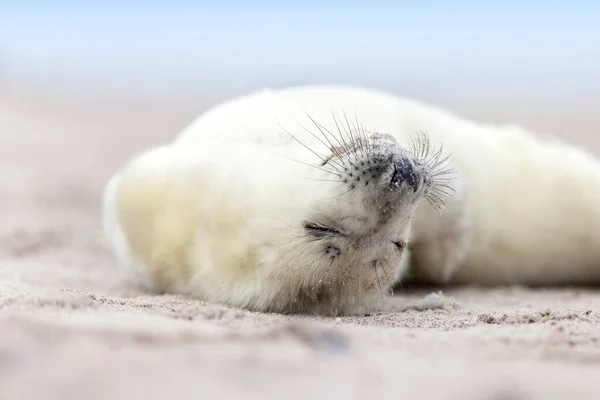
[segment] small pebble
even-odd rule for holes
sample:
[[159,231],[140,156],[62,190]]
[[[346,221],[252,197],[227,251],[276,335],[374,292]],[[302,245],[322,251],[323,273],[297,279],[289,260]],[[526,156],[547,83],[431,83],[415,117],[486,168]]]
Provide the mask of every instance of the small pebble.
[[413,306],[415,309],[420,311],[438,309],[443,309],[444,307],[445,299],[441,291],[437,292],[431,293],[422,299]]
[[343,320],[339,317],[335,318],[335,323],[339,323]]

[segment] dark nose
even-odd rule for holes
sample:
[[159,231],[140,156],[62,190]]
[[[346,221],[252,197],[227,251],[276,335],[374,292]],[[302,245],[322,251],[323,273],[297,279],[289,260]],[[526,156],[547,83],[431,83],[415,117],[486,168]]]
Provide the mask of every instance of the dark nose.
[[400,158],[393,161],[392,165],[393,171],[391,179],[390,186],[400,186],[404,182],[408,184],[412,188],[415,193],[418,188],[418,175],[414,165],[406,158]]

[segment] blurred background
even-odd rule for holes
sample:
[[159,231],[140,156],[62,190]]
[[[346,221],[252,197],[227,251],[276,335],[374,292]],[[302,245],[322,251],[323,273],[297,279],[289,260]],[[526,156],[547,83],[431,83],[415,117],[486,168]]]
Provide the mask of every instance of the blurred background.
[[306,0],[302,2],[222,0],[217,2],[165,1],[108,1],[101,2],[22,0],[0,4],[0,150],[5,180],[24,187],[86,187],[94,199],[106,176],[136,151],[172,138],[201,111],[221,100],[261,88],[320,83],[336,83],[368,86],[423,100],[482,122],[519,123],[542,135],[557,135],[597,152],[600,148],[600,7],[595,1],[505,1],[501,2],[435,1],[386,1],[354,2]]

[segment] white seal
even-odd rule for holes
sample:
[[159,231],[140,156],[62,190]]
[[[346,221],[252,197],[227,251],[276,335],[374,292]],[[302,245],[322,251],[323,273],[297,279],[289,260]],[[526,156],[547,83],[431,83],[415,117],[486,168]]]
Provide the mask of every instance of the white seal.
[[153,290],[189,294],[205,301],[269,312],[296,312],[335,315],[365,312],[397,282],[405,279],[434,284],[472,283],[481,284],[572,284],[598,282],[600,247],[590,229],[600,216],[596,208],[600,170],[597,162],[585,153],[561,143],[540,141],[519,127],[481,125],[424,104],[361,88],[316,86],[262,91],[228,101],[202,114],[171,143],[147,151],[132,160],[108,182],[104,196],[104,226],[120,264],[134,269]]

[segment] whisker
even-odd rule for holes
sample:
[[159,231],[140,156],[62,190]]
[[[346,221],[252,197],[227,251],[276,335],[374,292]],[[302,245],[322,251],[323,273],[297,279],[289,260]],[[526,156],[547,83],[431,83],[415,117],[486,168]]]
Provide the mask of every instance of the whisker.
[[449,170],[454,171],[454,168],[451,167],[451,160],[450,156],[446,156],[446,157],[435,162],[431,162],[429,163],[429,167],[435,172],[439,172],[445,170]]
[[[391,291],[391,294],[393,297],[394,293],[391,280],[390,280],[388,275],[385,269],[382,264],[382,269],[385,275],[388,282],[388,285]],[[383,261],[387,264],[391,271],[392,270],[393,270],[387,260],[388,259],[383,259]]]
[[338,198],[346,194],[355,188],[354,184],[353,186],[352,184],[351,186],[348,190],[337,196],[334,197]]
[[[335,147],[328,147],[326,143],[325,143],[316,135],[310,130],[302,125],[303,124],[299,124],[300,127],[319,140],[325,146],[337,156],[339,157],[339,155],[336,151]],[[328,161],[333,161],[341,168],[343,168],[343,165],[336,160],[331,158],[327,158],[329,159],[325,160],[324,161],[325,165]],[[337,172],[341,172],[341,171],[336,168]]]
[[430,186],[426,197],[431,206],[440,214],[445,204],[444,198],[451,196],[456,190],[449,184],[455,180],[456,171],[452,166],[452,159],[451,154],[446,154],[443,145],[436,147],[432,145],[429,135],[424,130],[422,130],[409,134],[407,139],[409,150],[415,159],[427,168],[429,172],[428,174],[431,178]]
[[292,158],[279,153],[276,153],[279,155],[292,161],[297,162],[304,165],[315,168],[322,171],[326,172],[339,177],[341,178],[342,175],[318,166],[317,166],[298,160]]
[[320,124],[307,112],[306,113],[308,117],[315,126],[321,133],[329,143],[332,149],[335,147],[328,138],[327,134],[325,132],[329,133],[334,140],[337,141],[339,146],[342,146],[337,137],[330,131],[325,127]]
[[304,147],[310,151],[320,159],[325,162],[326,162],[326,159],[321,155],[303,143],[293,135],[284,128],[278,123],[279,127],[286,133]]
[[437,195],[434,193],[430,192],[429,194],[428,192],[428,196],[431,196],[435,201],[436,199],[439,203],[443,204],[444,203],[442,198]]
[[342,110],[342,113],[346,122],[348,135],[350,136],[350,140],[353,142],[355,142],[356,141],[353,136],[353,130],[358,130],[353,126],[351,127],[345,110]]
[[440,182],[436,182],[436,185],[434,185],[438,188],[445,188],[447,189],[455,192],[457,190],[454,187],[449,185],[450,184]]
[[[303,124],[298,124],[310,134],[318,140],[324,145],[327,146],[325,147],[331,147],[331,143],[329,143],[329,146],[323,140],[310,130],[302,125]],[[305,112],[308,117],[314,122],[310,116],[310,115],[306,109],[305,108]],[[325,139],[327,139],[326,136]]]
[[440,199],[444,201],[444,205],[447,199],[451,197],[451,195],[438,192],[434,190],[431,191],[427,193],[427,195],[431,194],[438,197]]
[[428,202],[434,209],[437,212],[441,215],[442,214],[442,210],[441,210],[439,205],[434,201],[431,198],[427,197],[426,198],[426,199]]
[[435,185],[430,188],[430,192],[438,194],[438,195],[443,197],[447,197],[451,195],[447,190],[437,187]]
[[[349,150],[349,146],[350,145],[346,144],[345,139],[342,133],[336,117],[333,114],[333,119],[339,134],[344,144],[343,147],[344,149]],[[345,160],[354,167],[354,168],[359,169],[357,165],[353,164],[349,157],[349,152],[348,150],[345,154]]]
[[379,278],[378,269],[378,264],[376,260],[374,262],[374,267],[377,280],[381,297],[383,300],[383,293],[381,285]]
[[[345,139],[340,130],[335,116],[332,111],[333,118],[339,133],[339,137],[333,133],[325,127],[316,121],[314,119],[308,112],[307,115],[308,117],[330,144],[332,153],[336,156],[341,160],[345,160],[349,162],[353,167],[357,168],[357,166],[352,163],[349,158],[348,151],[340,153],[327,137],[326,131],[336,141],[341,149],[348,150],[350,146],[346,143]],[[343,165],[338,164],[343,168]]]
[[[348,144],[345,139],[346,139],[342,133],[342,132],[338,127],[338,131],[346,148],[347,148]],[[343,126],[345,125],[341,124],[343,130],[346,135],[350,135],[350,130]],[[345,114],[345,112],[342,108],[342,113]],[[352,142],[350,139],[350,143]]]
[[447,170],[438,171],[432,174],[432,176],[436,177],[438,176],[442,176],[447,175],[454,174],[457,172],[453,169],[445,169]]
[[301,179],[305,179],[314,181],[325,182],[338,182],[336,183],[342,182],[341,180],[325,179],[321,179],[305,177],[301,177]]
[[[350,157],[348,154],[350,149],[350,145],[346,143],[346,141],[343,134],[342,133],[342,129],[340,129],[340,125],[336,116],[332,112],[333,121],[343,143],[344,149],[346,149],[345,158],[346,161],[355,168],[357,168],[356,165],[352,164],[352,161],[350,161]],[[344,132],[348,133],[344,127]],[[351,138],[351,142],[352,144],[352,140]],[[343,124],[342,127],[343,129]]]
[[362,143],[369,143],[369,139],[367,135],[367,132],[365,128],[360,122],[357,115],[356,111],[355,110],[354,117],[355,115],[355,120],[359,128],[359,136],[362,135],[362,139],[364,142]]
[[361,125],[358,119],[356,111],[355,110],[354,114],[356,126],[356,136],[357,146],[360,150],[364,158],[368,155],[365,153],[365,149],[363,145],[363,141],[364,139],[362,135],[363,135],[363,130]]

